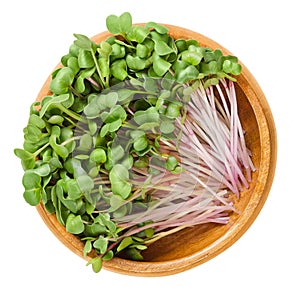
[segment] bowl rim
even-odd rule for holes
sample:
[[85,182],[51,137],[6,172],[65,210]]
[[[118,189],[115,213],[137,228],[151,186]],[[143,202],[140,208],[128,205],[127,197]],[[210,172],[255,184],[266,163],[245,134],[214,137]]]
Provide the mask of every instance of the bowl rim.
[[[271,188],[275,174],[277,155],[277,140],[275,124],[270,107],[264,94],[257,81],[247,68],[241,61],[242,71],[237,79],[237,83],[245,94],[254,112],[258,125],[261,147],[261,160],[265,164],[261,164],[256,184],[253,191],[256,197],[247,208],[239,220],[239,224],[235,223],[227,230],[225,234],[203,249],[191,255],[176,259],[158,262],[132,261],[117,257],[103,263],[103,268],[107,270],[127,275],[144,276],[163,276],[178,273],[190,269],[203,263],[213,258],[234,244],[248,229],[257,217],[263,206],[267,198]],[[78,238],[71,234],[66,232],[65,228],[57,220],[54,214],[49,214],[45,209],[41,202],[37,207],[38,212],[45,223],[55,236],[74,253],[83,258],[82,247],[82,243]],[[229,55],[231,54],[228,50],[213,40],[195,31],[174,25],[166,24],[161,24],[169,28],[169,34],[175,38],[194,39],[200,43],[213,49],[220,49],[224,54]],[[50,74],[37,96],[37,101],[39,101],[45,96],[51,94],[49,87],[51,79]],[[92,37],[95,42],[99,42],[112,35],[107,30]],[[89,260],[93,256],[89,255],[85,259]],[[138,23],[134,25],[144,25],[144,23]],[[55,69],[63,65],[58,64]]]

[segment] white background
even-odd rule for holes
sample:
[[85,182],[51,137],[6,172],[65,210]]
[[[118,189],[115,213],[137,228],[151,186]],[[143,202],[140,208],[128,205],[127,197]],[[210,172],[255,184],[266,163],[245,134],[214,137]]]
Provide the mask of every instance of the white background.
[[[242,1],[224,0],[204,1],[200,0],[168,1],[78,0],[26,1],[1,1],[0,8],[0,119],[1,140],[0,153],[1,165],[0,260],[0,299],[7,299],[181,299],[290,299],[300,299],[299,285],[300,245],[299,149],[296,143],[299,136],[299,73],[300,69],[299,40],[299,12],[296,0],[275,1]],[[19,160],[13,154],[13,148],[22,146],[23,137],[22,130],[27,121],[29,109],[45,79],[68,49],[73,40],[73,32],[92,36],[105,30],[105,17],[110,14],[120,14],[125,11],[131,12],[134,22],[153,21],[179,25],[199,32],[215,40],[240,58],[256,78],[264,92],[272,109],[278,132],[278,159],[275,180],[265,206],[251,228],[230,248],[212,260],[191,270],[173,276],[154,278],[144,278],[121,275],[104,270],[99,274],[94,274],[90,268],[85,267],[85,262],[74,254],[57,240],[44,224],[34,208],[28,206],[22,198],[23,188],[21,182],[23,172]]]

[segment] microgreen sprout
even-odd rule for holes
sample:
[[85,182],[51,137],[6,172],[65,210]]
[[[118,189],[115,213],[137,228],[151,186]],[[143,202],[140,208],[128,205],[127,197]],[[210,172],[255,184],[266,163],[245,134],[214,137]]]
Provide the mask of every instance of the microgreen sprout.
[[207,223],[227,224],[232,213],[237,213],[234,203],[244,188],[248,188],[251,180],[251,173],[255,171],[238,114],[238,103],[234,83],[242,68],[236,57],[223,55],[220,50],[204,48],[195,40],[173,39],[165,26],[152,22],[142,25],[132,25],[131,15],[127,12],[119,16],[111,15],[106,18],[106,25],[112,36],[98,44],[82,34],[75,34],[75,40],[61,60],[63,66],[53,72],[50,87],[51,94],[31,106],[28,123],[24,130],[24,143],[22,149],[15,149],[15,153],[21,160],[24,171],[23,180],[25,200],[31,205],[42,204],[49,213],[53,213],[68,232],[74,234],[84,243],[83,254],[86,258],[93,250],[96,255],[87,262],[95,272],[99,272],[103,262],[121,253],[131,259],[142,260],[142,253],[149,245],[166,236],[187,227]]

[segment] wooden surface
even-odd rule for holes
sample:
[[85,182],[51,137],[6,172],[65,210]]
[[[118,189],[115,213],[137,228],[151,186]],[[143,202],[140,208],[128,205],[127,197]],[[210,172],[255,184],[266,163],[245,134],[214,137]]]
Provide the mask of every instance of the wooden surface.
[[[186,229],[164,238],[153,244],[144,252],[145,262],[136,262],[120,258],[116,258],[104,263],[104,268],[118,273],[141,276],[160,276],[173,274],[189,269],[205,262],[214,257],[232,245],[246,231],[256,218],[265,202],[272,184],[275,170],[277,146],[276,141],[276,131],[271,111],[263,93],[255,79],[243,64],[243,69],[236,86],[240,118],[246,133],[245,137],[248,146],[252,152],[254,165],[258,169],[253,175],[253,179],[248,190],[244,191],[235,205],[241,213],[232,215],[228,225],[217,225],[209,224]],[[41,204],[36,208],[46,224],[56,237],[72,251],[82,258],[83,243],[73,235],[66,232],[64,227],[59,224],[55,216],[48,214]],[[220,45],[208,38],[198,33],[171,25],[167,25],[170,30],[170,34],[176,39],[181,38],[187,39],[194,38],[203,46],[221,49],[225,55],[230,53]],[[39,101],[49,93],[50,76],[42,87],[37,99]],[[109,33],[105,32],[93,37],[94,41],[98,43],[108,37]]]

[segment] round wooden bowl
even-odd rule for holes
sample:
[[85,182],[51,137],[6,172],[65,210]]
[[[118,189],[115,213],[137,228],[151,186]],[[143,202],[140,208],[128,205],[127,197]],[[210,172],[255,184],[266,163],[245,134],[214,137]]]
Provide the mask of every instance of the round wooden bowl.
[[[240,199],[234,202],[241,214],[231,214],[230,222],[226,225],[207,224],[185,229],[159,240],[151,245],[143,254],[145,259],[141,262],[133,261],[116,257],[109,261],[104,263],[104,268],[108,270],[129,275],[146,276],[162,276],[181,272],[201,264],[209,260],[222,252],[238,240],[245,232],[253,222],[259,213],[265,202],[272,184],[275,170],[277,149],[276,140],[276,132],[271,110],[263,93],[255,79],[243,64],[242,73],[238,76],[236,87],[240,119],[246,132],[246,142],[253,155],[253,162],[257,169],[254,173],[250,188],[242,192]],[[36,208],[46,224],[59,240],[72,251],[83,258],[83,243],[75,236],[69,233],[65,229],[57,220],[55,214],[50,214],[46,212],[42,204]],[[190,30],[170,25],[166,25],[170,30],[170,35],[177,39],[181,38],[197,40],[202,46],[222,50],[224,54],[230,54],[228,50],[212,40],[200,34]],[[50,93],[49,88],[50,80],[49,76],[37,97],[37,102]],[[109,32],[104,32],[92,38],[97,44],[110,36]],[[85,259],[89,259],[94,256],[92,254]]]

